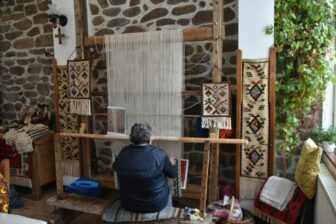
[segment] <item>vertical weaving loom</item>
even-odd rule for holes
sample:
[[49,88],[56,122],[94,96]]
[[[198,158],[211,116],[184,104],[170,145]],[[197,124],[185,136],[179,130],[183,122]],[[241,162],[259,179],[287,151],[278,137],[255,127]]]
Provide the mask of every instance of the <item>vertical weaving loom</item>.
[[[106,61],[107,65],[108,89],[108,98],[109,106],[121,107],[126,108],[126,127],[128,134],[133,123],[146,122],[152,127],[154,135],[167,136],[181,136],[182,132],[182,93],[184,85],[183,74],[184,70],[183,57],[183,34],[181,30],[165,30],[161,31],[155,31],[105,36]],[[167,153],[173,155],[177,158],[180,158],[181,148],[181,144],[173,142],[168,143],[156,142],[155,144],[168,151]]]
[[91,92],[90,87],[91,89],[90,80],[90,61],[86,60],[72,60],[68,62],[69,85],[70,95],[70,107],[71,113],[82,115],[91,115],[91,105],[90,100]]
[[241,166],[240,189],[240,197],[244,199],[254,199],[260,188],[264,180],[268,176],[269,156],[269,124],[270,120],[269,113],[269,62],[266,58],[265,60],[243,60],[242,73],[242,102],[241,109],[242,113],[241,126],[241,137],[249,141],[248,145],[243,145],[241,149]]

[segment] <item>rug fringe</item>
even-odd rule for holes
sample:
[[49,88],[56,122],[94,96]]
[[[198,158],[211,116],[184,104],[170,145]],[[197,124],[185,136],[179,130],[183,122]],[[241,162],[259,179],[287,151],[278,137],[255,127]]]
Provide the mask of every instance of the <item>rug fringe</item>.
[[216,128],[225,129],[232,130],[231,117],[202,117],[202,128]]
[[270,224],[286,224],[286,223],[271,216],[267,214],[266,214],[262,211],[257,208],[254,208],[254,212],[253,210],[254,215]]
[[79,163],[78,161],[62,161],[62,169],[63,175],[66,175],[74,177],[78,177],[80,176],[80,172]]
[[27,177],[13,176],[10,177],[10,182],[12,185],[16,185],[25,187],[32,188],[32,180]]
[[82,115],[86,115],[90,116],[91,114],[91,103],[90,99],[70,99],[70,112],[74,114]]
[[264,181],[265,181],[264,179],[260,179],[244,177],[240,177],[240,199],[249,199],[254,200],[261,188]]

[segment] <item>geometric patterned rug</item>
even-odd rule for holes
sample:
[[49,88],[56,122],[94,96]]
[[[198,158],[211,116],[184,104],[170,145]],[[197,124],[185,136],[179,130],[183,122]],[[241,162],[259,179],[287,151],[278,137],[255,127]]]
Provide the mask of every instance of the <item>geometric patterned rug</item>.
[[[78,123],[78,116],[70,113],[70,94],[68,90],[69,85],[67,67],[65,66],[59,66],[57,74],[57,81],[59,97],[58,98],[58,107],[59,111],[58,112],[59,116],[60,132],[78,132],[79,128]],[[62,158],[64,160],[79,160],[79,142],[78,138],[65,137],[67,138],[62,137],[60,140],[61,144]]]
[[[249,141],[249,145],[242,145],[241,152],[241,194],[253,194],[249,196],[254,198],[264,180],[268,175],[269,157],[268,159],[269,143],[269,92],[269,61],[265,59],[263,60],[243,60],[242,89],[242,102],[241,109],[242,113],[241,128],[241,137]],[[242,177],[247,177],[246,183],[242,183],[245,180]],[[254,180],[250,178],[258,178]]]
[[210,116],[214,117],[217,116],[221,117],[230,116],[230,84],[226,82],[222,82],[224,83],[206,83],[202,84],[202,106],[203,116]]
[[69,60],[67,65],[68,67],[69,82],[70,102],[70,107],[71,113],[82,115],[91,115],[91,98],[90,100],[91,95],[90,72],[90,60]]

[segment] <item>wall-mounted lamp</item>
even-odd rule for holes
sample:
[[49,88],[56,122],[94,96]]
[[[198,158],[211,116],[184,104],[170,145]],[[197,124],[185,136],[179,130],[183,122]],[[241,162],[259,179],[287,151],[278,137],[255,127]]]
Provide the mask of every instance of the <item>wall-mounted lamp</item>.
[[55,35],[55,37],[59,39],[59,44],[62,44],[62,38],[66,37],[65,36],[62,32],[61,34],[61,30],[60,26],[62,26],[62,27],[66,25],[68,21],[67,17],[59,12],[56,8],[56,6],[57,5],[51,4],[48,11],[47,12],[49,20],[53,25],[53,28],[58,28],[58,34]]
[[53,23],[53,27],[56,28],[57,28],[58,25],[63,26],[65,26],[67,24],[68,20],[66,16],[61,14],[62,15],[52,14],[48,14],[49,21]]
[[54,4],[50,4],[47,12],[49,20],[49,21],[53,23],[53,27],[56,28],[59,26],[57,25],[64,26],[67,24],[68,20],[66,16],[59,12],[59,10],[57,10],[57,6]]

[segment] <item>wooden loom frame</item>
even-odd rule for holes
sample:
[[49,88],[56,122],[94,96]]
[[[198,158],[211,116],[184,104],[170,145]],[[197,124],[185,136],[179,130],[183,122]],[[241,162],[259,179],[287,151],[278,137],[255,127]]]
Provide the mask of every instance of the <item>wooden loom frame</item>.
[[[204,138],[172,137],[158,136],[153,140],[162,141],[193,142],[194,143],[205,143],[203,162],[202,179],[201,188],[193,186],[189,187],[185,191],[187,195],[196,198],[200,197],[200,206],[201,216],[205,213],[208,189],[208,176],[210,170],[209,185],[209,201],[213,201],[218,199],[218,180],[219,158],[219,144],[247,144],[247,140],[237,139],[218,139],[218,129],[210,129],[210,138]],[[214,40],[213,55],[213,68],[218,68],[212,70],[212,76],[213,82],[222,82],[222,54],[224,34],[224,21],[223,0],[213,0],[213,27],[191,28],[183,30],[183,36],[185,41],[193,41]],[[63,192],[63,178],[61,162],[62,162],[60,144],[60,138],[65,137],[72,137],[82,139],[82,143],[80,148],[82,156],[81,166],[89,169],[83,170],[83,174],[94,179],[101,180],[102,186],[109,187],[114,186],[112,177],[102,176],[91,176],[90,146],[89,139],[127,140],[129,137],[119,137],[111,135],[86,134],[76,133],[60,133],[57,125],[55,137],[56,180],[58,193]],[[75,35],[81,49],[81,57],[84,58],[86,49],[90,47],[95,47],[104,43],[104,36],[85,37],[86,30],[83,24],[86,20],[83,13],[85,6],[80,0],[74,0],[75,6],[75,17],[77,30]],[[90,213],[99,214],[100,210],[81,209],[75,206],[61,204],[54,198],[49,201],[49,203],[59,207],[63,207],[75,210],[84,211]],[[80,120],[88,127],[91,123],[87,117],[82,116]],[[199,91],[186,91],[183,95],[198,95]],[[54,75],[56,76],[56,62],[54,59],[53,66]],[[55,91],[56,99],[58,99],[58,89],[56,85]],[[57,119],[60,117],[56,112]],[[58,120],[55,124],[59,124]]]

